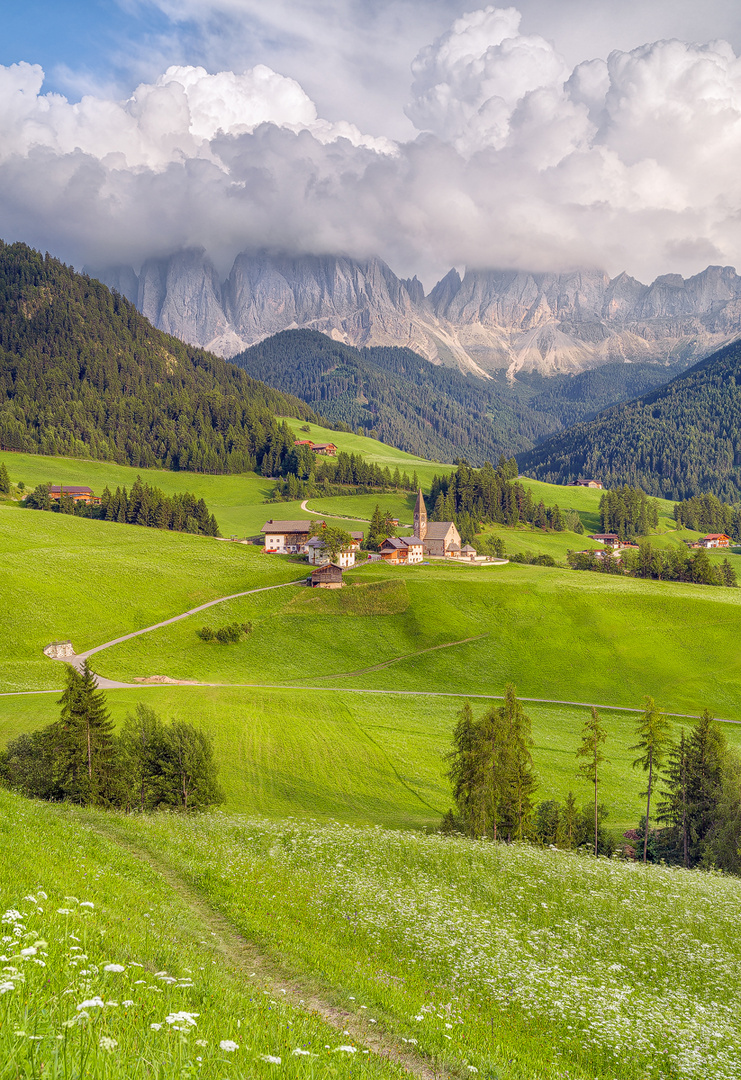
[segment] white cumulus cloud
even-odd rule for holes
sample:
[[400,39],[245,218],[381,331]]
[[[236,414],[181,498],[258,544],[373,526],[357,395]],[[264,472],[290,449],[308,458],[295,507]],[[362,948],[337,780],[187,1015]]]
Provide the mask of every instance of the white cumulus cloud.
[[647,278],[666,271],[695,272],[711,262],[741,264],[741,63],[728,43],[689,44],[671,39],[569,66],[545,38],[522,31],[517,9],[488,7],[459,17],[415,59],[409,114],[420,134],[404,143],[366,135],[348,121],[323,119],[300,83],[260,63],[241,73],[174,65],[121,100],[89,93],[76,103],[44,91],[42,69],[22,62],[0,70],[0,236],[24,240],[82,265],[140,264],[146,257],[202,246],[224,269],[240,250],[265,247],[298,253],[381,254],[398,272],[433,276],[453,265],[558,269],[588,264]]

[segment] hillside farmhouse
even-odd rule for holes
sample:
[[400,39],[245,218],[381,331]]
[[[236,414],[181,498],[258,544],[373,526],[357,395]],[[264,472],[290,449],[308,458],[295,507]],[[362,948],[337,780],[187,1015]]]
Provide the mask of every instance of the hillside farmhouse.
[[379,550],[382,559],[392,565],[422,563],[424,554],[422,540],[417,535],[400,538],[389,538],[384,541]]
[[460,556],[461,550],[461,537],[454,522],[428,522],[425,501],[420,487],[414,511],[414,536],[419,538],[422,544],[424,555],[456,557]]
[[313,569],[310,576],[307,580],[307,584],[314,588],[318,587],[325,588],[341,588],[343,584],[343,568],[335,563],[329,563]]
[[260,530],[264,535],[264,550],[268,553],[304,553],[312,531],[316,527],[316,523],[306,520],[277,520],[269,519]]
[[705,549],[724,548],[728,548],[731,542],[730,538],[725,534],[708,534],[697,541],[698,546]]
[[621,546],[621,542],[619,536],[613,533],[607,533],[603,534],[590,534],[589,538],[602,543],[606,546],[617,548]]
[[80,486],[58,485],[51,485],[49,489],[49,497],[51,500],[58,501],[64,496],[69,496],[73,501],[88,504],[99,504],[101,500],[99,496],[95,496],[89,487]]
[[303,439],[294,440],[294,446],[307,446],[315,453],[324,456],[336,456],[338,448],[334,443],[315,443],[311,440]]
[[570,482],[565,486],[582,487],[600,489],[604,488],[602,482],[592,479],[578,479]]
[[[344,568],[353,567],[356,562],[356,556],[362,542],[364,534],[360,532],[351,532],[351,544],[338,554],[334,562]],[[309,540],[306,545],[306,549],[309,563],[318,566],[329,564],[331,560],[320,535]]]

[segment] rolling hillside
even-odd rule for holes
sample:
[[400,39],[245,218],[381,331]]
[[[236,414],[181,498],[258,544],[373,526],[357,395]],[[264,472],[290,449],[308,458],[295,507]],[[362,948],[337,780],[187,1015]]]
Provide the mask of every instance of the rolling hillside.
[[539,479],[561,484],[581,476],[593,476],[609,487],[624,483],[640,486],[648,493],[678,500],[709,491],[729,503],[741,499],[741,344],[735,343],[716,352],[662,388],[626,404],[611,409],[588,423],[582,423],[517,457],[521,470]]

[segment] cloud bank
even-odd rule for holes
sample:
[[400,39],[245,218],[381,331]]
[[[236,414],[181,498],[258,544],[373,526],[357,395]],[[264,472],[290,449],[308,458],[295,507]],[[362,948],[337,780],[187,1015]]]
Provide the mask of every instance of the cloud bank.
[[691,44],[663,40],[570,67],[544,37],[522,33],[517,9],[489,7],[463,15],[416,57],[406,113],[420,134],[405,143],[365,134],[348,121],[325,121],[299,83],[260,64],[240,73],[177,65],[121,102],[91,95],[74,104],[44,90],[42,69],[23,62],[0,70],[0,236],[21,239],[82,265],[133,264],[186,247],[202,246],[223,266],[241,250],[263,247],[300,253],[381,254],[399,273],[423,272],[428,283],[451,265],[549,270],[596,265],[614,273],[624,269],[645,280],[665,271],[693,273],[710,263],[741,265],[741,63],[728,43]]

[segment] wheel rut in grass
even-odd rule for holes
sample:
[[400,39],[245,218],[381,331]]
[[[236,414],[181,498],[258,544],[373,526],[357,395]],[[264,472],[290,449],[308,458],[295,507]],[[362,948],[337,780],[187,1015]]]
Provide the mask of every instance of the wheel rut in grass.
[[[422,656],[429,653],[473,642],[488,636],[488,632],[451,642],[447,642],[431,647],[401,655],[384,662],[350,672],[332,674],[323,676],[306,676],[314,681],[329,679],[350,678],[379,671],[406,660]],[[295,685],[299,686],[303,680],[296,680]]]
[[391,1035],[363,1023],[357,1015],[335,1004],[326,996],[322,996],[316,988],[295,974],[283,973],[274,961],[267,957],[251,942],[241,935],[224,915],[213,908],[201,894],[164,859],[147,848],[133,844],[128,837],[122,836],[115,827],[104,828],[99,825],[90,825],[92,829],[136,858],[148,864],[187,906],[211,937],[219,954],[236,975],[251,983],[251,976],[277,1000],[282,1000],[294,1007],[318,1017],[344,1037],[349,1037],[378,1057],[383,1058],[421,1080],[452,1080],[463,1072],[452,1071],[410,1050]]

